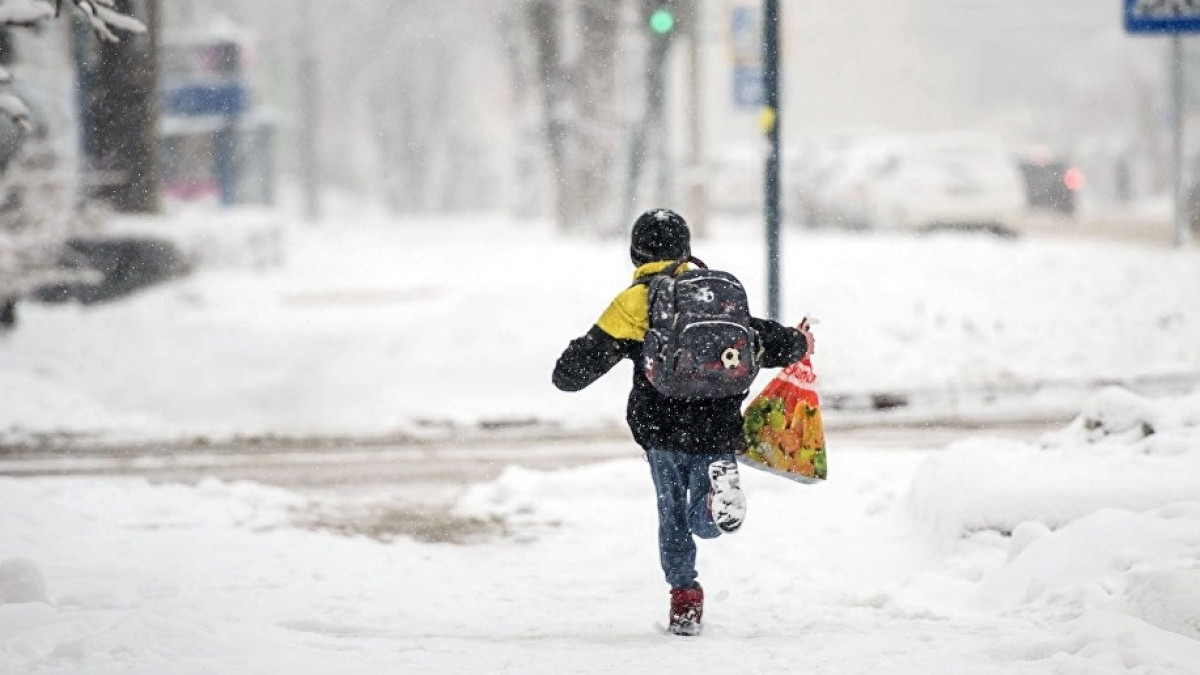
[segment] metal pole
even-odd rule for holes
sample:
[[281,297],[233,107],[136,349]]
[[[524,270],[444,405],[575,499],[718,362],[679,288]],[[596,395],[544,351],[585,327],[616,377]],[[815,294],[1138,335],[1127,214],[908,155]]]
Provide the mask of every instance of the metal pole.
[[1174,243],[1177,248],[1190,244],[1190,231],[1187,223],[1185,198],[1183,184],[1184,160],[1183,135],[1185,100],[1185,88],[1181,32],[1177,31],[1172,35],[1171,69],[1172,109],[1172,173],[1173,219]]
[[765,170],[765,208],[767,251],[768,311],[769,318],[776,319],[780,318],[780,159],[779,136],[779,0],[764,0],[763,26],[764,30],[763,48],[764,108],[762,116],[762,124],[767,137],[768,152]]
[[321,216],[321,188],[319,139],[319,104],[320,88],[318,80],[319,76],[313,41],[311,0],[304,0],[300,7],[298,32],[300,56],[299,70],[300,114],[299,165],[304,219],[315,223]]
[[655,187],[656,195],[653,203],[662,204],[670,203],[669,152],[668,128],[666,114],[667,62],[670,44],[670,35],[655,35],[652,51],[652,61],[650,73],[650,128],[656,153],[655,163],[657,167]]
[[668,37],[655,33],[650,39],[646,67],[646,104],[641,120],[635,124],[629,140],[629,163],[626,180],[627,201],[630,208],[636,208],[643,169],[650,163],[660,164],[654,185],[655,193],[650,202],[663,205],[667,199],[665,179],[666,168],[664,103],[666,86],[665,77],[665,68],[669,44]]
[[688,102],[689,171],[688,202],[689,220],[694,235],[698,238],[704,238],[707,230],[707,189],[704,162],[703,135],[703,125],[701,62],[701,18],[699,3],[692,3],[688,22],[687,96]]

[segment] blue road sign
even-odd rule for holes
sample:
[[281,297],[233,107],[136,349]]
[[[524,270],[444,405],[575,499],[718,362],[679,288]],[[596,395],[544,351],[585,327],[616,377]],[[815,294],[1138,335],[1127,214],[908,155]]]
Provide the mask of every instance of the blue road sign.
[[730,20],[729,29],[732,56],[735,63],[746,65],[760,64],[762,60],[762,17],[761,8],[757,6],[739,5],[732,8],[729,16]]
[[1200,31],[1200,0],[1124,0],[1124,15],[1126,31],[1132,33],[1171,33]]
[[763,106],[765,101],[763,75],[763,69],[758,66],[752,66],[734,65],[733,70],[733,95],[735,106],[743,108],[759,108]]
[[246,90],[240,84],[215,84],[213,85],[191,85],[168,90],[163,94],[163,106],[166,113],[183,116],[202,116],[211,115],[234,116],[242,114],[247,108],[248,99]]

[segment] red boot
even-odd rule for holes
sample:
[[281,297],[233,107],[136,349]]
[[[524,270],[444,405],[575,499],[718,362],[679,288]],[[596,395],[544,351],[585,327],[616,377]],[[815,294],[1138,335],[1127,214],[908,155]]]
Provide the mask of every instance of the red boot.
[[675,588],[671,590],[671,598],[669,632],[676,635],[694,636],[700,634],[701,622],[703,610],[703,590],[697,583],[693,588]]

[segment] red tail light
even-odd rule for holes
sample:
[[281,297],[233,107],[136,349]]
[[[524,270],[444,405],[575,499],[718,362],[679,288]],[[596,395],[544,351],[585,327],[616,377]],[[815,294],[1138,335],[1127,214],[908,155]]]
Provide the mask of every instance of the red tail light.
[[1085,184],[1085,179],[1083,173],[1078,168],[1070,168],[1064,172],[1062,179],[1063,184],[1071,191],[1079,191]]

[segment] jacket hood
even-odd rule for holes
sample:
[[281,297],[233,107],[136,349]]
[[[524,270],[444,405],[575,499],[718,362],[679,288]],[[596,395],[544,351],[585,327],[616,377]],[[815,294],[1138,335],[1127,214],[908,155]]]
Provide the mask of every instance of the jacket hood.
[[[669,260],[664,260],[649,262],[641,265],[636,268],[633,274],[634,280],[650,275],[656,274],[661,272],[677,262],[677,260]],[[692,267],[691,263],[684,263],[677,271],[677,273],[685,271]]]

